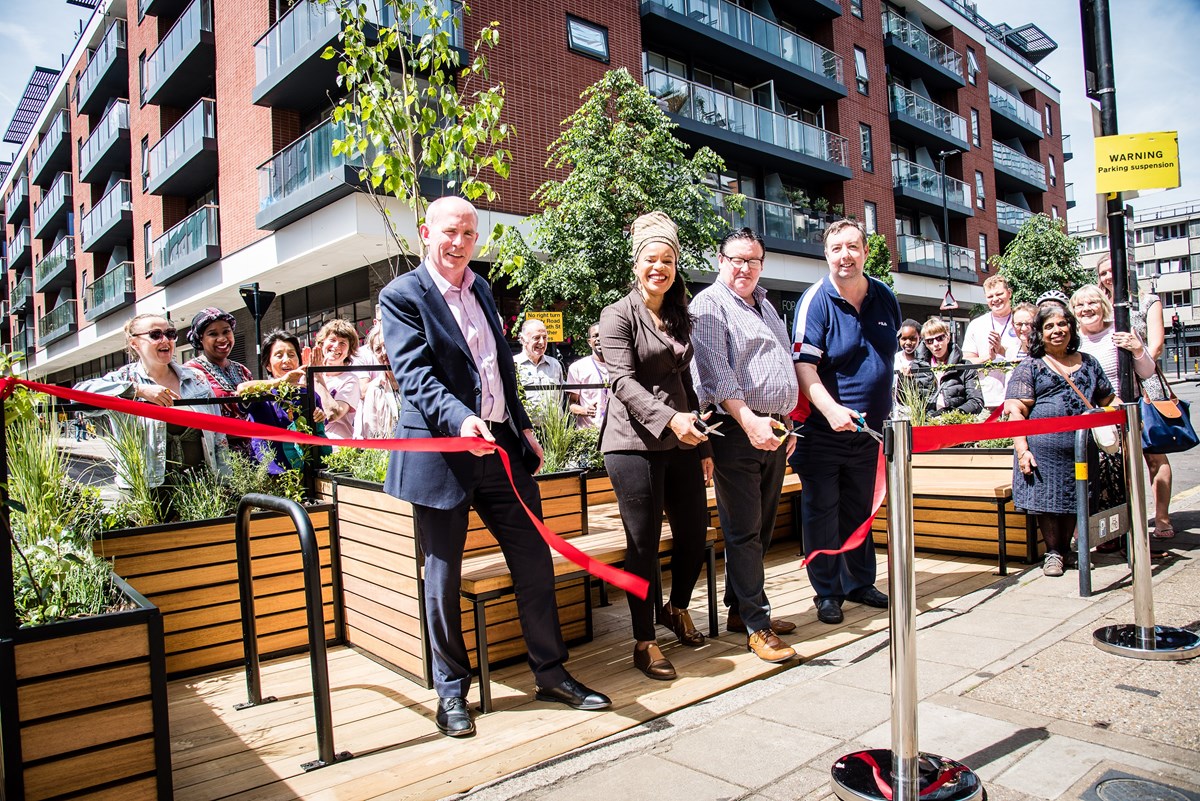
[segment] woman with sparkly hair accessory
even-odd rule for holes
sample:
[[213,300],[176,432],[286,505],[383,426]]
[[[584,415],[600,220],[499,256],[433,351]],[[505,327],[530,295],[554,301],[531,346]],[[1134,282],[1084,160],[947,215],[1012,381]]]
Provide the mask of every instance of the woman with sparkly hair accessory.
[[[236,321],[233,315],[215,307],[206,307],[194,316],[186,337],[195,351],[195,356],[184,365],[201,373],[209,383],[214,398],[236,397],[239,385],[251,380],[253,376],[246,366],[230,358],[236,339]],[[236,403],[223,403],[220,407],[223,416],[233,419],[246,419],[245,408]],[[249,440],[238,437],[229,437],[229,446],[234,451],[248,457],[251,453]]]

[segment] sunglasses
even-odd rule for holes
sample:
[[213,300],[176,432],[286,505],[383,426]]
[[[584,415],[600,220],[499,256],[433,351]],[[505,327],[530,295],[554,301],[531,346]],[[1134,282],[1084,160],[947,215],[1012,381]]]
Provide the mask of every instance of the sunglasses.
[[927,337],[923,340],[927,344],[933,344],[941,342],[948,338],[947,334],[943,333],[943,334]]
[[149,337],[151,341],[158,342],[165,338],[173,342],[176,340],[178,332],[176,328],[168,328],[165,330],[153,329],[149,331],[134,333],[130,336],[144,336]]

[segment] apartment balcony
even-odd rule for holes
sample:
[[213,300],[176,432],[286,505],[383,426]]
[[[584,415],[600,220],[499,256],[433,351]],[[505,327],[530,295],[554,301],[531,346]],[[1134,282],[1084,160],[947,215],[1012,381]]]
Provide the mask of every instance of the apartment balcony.
[[989,102],[992,113],[993,136],[997,138],[1006,138],[1015,137],[1023,140],[1038,140],[1043,138],[1042,119],[1037,109],[1024,102],[1018,95],[990,81],[988,82]]
[[27,218],[29,207],[29,183],[28,178],[24,176],[13,182],[11,191],[5,201],[4,209],[6,222],[11,225],[16,225]]
[[933,147],[957,149],[965,151],[969,149],[966,120],[948,109],[898,84],[889,84],[889,118],[894,129],[907,134],[919,142]]
[[[943,177],[938,171],[911,161],[893,157],[892,162],[893,185],[895,198],[904,205],[917,208],[924,213],[937,217],[941,215],[943,200]],[[965,182],[949,176],[945,176],[945,193],[946,207],[950,216],[965,217],[974,216],[971,189]]]
[[117,19],[109,27],[103,39],[92,54],[85,69],[80,75],[75,87],[75,103],[78,114],[93,114],[104,110],[110,98],[122,96],[128,93],[128,82],[127,29],[125,20]]
[[30,340],[29,332],[26,328],[22,327],[18,329],[12,341],[11,348],[11,352],[24,354],[27,358],[16,368],[19,372],[24,370],[26,365],[30,359],[28,357],[32,355],[32,344]]
[[217,172],[217,153],[215,101],[202,98],[148,151],[149,175],[146,187],[151,194],[188,197],[194,195],[214,183]]
[[9,241],[7,250],[8,260],[8,268],[12,270],[18,270],[32,263],[31,240],[30,229],[28,225],[23,225],[17,230]]
[[789,0],[789,5],[800,17],[817,21],[825,21],[842,16],[843,11],[841,3],[836,0]]
[[33,296],[33,291],[32,280],[28,275],[17,281],[13,286],[10,297],[11,305],[11,313],[16,314],[26,312],[31,308]]
[[886,55],[890,63],[899,68],[906,74],[923,79],[928,87],[942,90],[956,89],[965,86],[962,54],[945,44],[911,21],[889,9],[882,11],[882,22]]
[[[298,0],[255,44],[256,83],[251,98],[253,103],[264,106],[307,107],[337,86],[337,62],[323,59],[321,55],[326,47],[335,43],[342,28],[335,2],[321,3],[316,0]],[[462,24],[462,3],[457,0],[439,0],[438,9],[451,15],[441,28],[450,36],[451,45],[460,50],[462,64],[469,56],[465,50]],[[368,4],[368,19],[378,26],[390,26],[395,23],[389,6],[380,17],[375,17],[373,4]],[[417,39],[429,31],[428,23],[417,18],[409,22],[410,34]]]
[[92,322],[125,307],[132,305],[136,299],[135,295],[133,263],[128,261],[109,268],[106,273],[85,288],[83,298],[85,319]]
[[213,204],[201,208],[156,239],[152,246],[153,283],[158,286],[165,286],[219,259],[221,254],[220,247],[218,207]]
[[1002,233],[1016,235],[1024,223],[1034,216],[1033,212],[1002,201],[996,201],[995,205],[998,229]]
[[109,252],[117,245],[131,241],[133,236],[133,226],[131,180],[123,180],[115,184],[93,208],[83,216],[79,227],[81,248],[87,252]]
[[[947,245],[942,242],[909,235],[901,235],[897,237],[898,258],[898,271],[941,279],[947,278]],[[972,250],[954,245],[949,245],[949,255],[950,275],[953,280],[961,283],[978,284],[978,275],[976,271],[976,253]]]
[[1043,164],[997,141],[993,141],[993,157],[997,186],[999,191],[1047,192],[1046,169]]
[[1071,140],[1071,135],[1068,134],[1061,137],[1064,163],[1073,159],[1073,154]]
[[65,108],[53,117],[46,131],[41,134],[38,148],[30,158],[29,178],[33,184],[44,188],[49,186],[61,171],[69,171],[71,166],[70,137],[68,114]]
[[73,236],[65,236],[34,266],[34,290],[39,293],[45,293],[73,285],[75,277],[75,242]]
[[43,239],[51,238],[58,229],[67,227],[67,221],[70,214],[73,189],[72,174],[62,171],[33,210],[32,218],[33,226],[32,230],[35,237]]
[[692,52],[705,52],[711,61],[718,63],[736,63],[740,80],[754,85],[774,79],[786,86],[789,93],[819,101],[832,100],[848,96],[843,76],[843,59],[829,49],[727,0],[641,0],[643,38],[667,41]]
[[332,156],[332,142],[344,135],[344,127],[330,119],[322,123],[287,146],[258,168],[260,206],[256,218],[256,227],[263,230],[277,230],[353,192],[359,184],[357,166],[347,162],[345,156]]
[[645,84],[663,109],[679,127],[684,139],[696,144],[710,146],[731,161],[745,161],[763,166],[765,170],[806,174],[821,181],[850,179],[848,139],[837,134],[655,69],[646,71]]
[[137,0],[137,4],[139,13],[139,17],[147,15],[159,17],[171,17],[177,15],[187,4],[189,0]]
[[76,304],[74,300],[66,300],[61,303],[53,310],[39,319],[37,324],[38,342],[38,347],[45,347],[76,332],[77,328],[76,311]]
[[1076,207],[1076,203],[1074,195],[1074,187],[1073,183],[1066,183],[1064,188],[1065,192],[1066,206],[1067,209],[1072,209]]
[[143,102],[176,107],[188,107],[204,93],[210,90],[215,61],[215,50],[213,28],[213,0],[193,0],[188,7],[162,39],[153,53],[146,59],[143,89]]
[[730,193],[719,192],[714,195],[713,204],[718,214],[733,228],[750,227],[761,235],[768,250],[818,258],[823,256],[823,236],[827,223],[824,215],[806,214],[790,205],[752,198],[744,198],[742,213],[735,213],[726,200]]
[[112,172],[128,173],[131,155],[130,142],[129,105],[127,100],[118,100],[111,106],[79,148],[79,171],[81,180],[86,183],[104,183]]

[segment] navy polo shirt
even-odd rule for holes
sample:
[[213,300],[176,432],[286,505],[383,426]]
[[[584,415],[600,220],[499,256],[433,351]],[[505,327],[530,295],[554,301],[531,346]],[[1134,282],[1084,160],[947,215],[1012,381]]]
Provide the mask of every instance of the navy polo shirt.
[[[865,413],[869,427],[878,430],[891,411],[894,356],[898,347],[897,333],[901,320],[899,304],[894,294],[885,284],[867,275],[868,289],[859,312],[841,296],[827,275],[803,294],[795,317],[793,354],[795,361],[815,365],[822,384],[839,405]],[[829,425],[822,414],[808,403],[802,392],[797,418],[825,428]]]

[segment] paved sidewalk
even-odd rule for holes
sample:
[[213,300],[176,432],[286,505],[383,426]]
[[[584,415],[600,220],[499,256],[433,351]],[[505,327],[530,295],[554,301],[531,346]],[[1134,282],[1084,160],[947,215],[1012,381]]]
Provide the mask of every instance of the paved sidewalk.
[[[1029,801],[1033,799],[1139,799],[1200,799],[1200,661],[1145,661],[1109,655],[1091,645],[1091,631],[1105,624],[1134,622],[1129,572],[1123,561],[1102,556],[1093,573],[1094,596],[1080,599],[1075,570],[1058,579],[1045,578],[1037,567],[918,616],[920,749],[962,761],[980,775],[991,801]],[[837,757],[862,748],[890,748],[889,658],[886,631],[775,676],[750,684],[454,798],[487,801],[523,799],[698,801],[729,799],[768,801],[832,799],[829,770]],[[1200,487],[1176,496],[1172,516],[1179,536],[1165,544],[1171,555],[1154,561],[1156,622],[1200,630]],[[1095,792],[1096,782],[1124,777],[1153,781],[1158,786],[1113,782]]]

